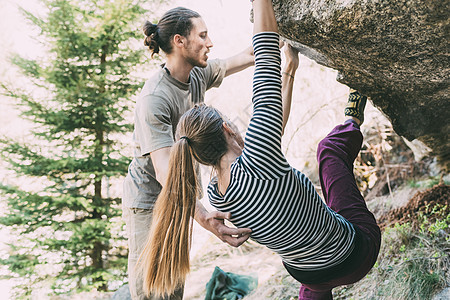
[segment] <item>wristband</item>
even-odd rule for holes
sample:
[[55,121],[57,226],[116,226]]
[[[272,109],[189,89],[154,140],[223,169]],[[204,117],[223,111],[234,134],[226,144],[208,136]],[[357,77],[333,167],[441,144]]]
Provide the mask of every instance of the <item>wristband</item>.
[[295,77],[291,74],[287,72],[285,72],[283,71],[282,73],[287,75],[291,77],[293,80],[294,78]]

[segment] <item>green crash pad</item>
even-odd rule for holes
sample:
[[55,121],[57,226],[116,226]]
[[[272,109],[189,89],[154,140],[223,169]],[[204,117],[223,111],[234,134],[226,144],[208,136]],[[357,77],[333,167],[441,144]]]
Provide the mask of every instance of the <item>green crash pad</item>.
[[257,278],[250,276],[234,274],[229,272],[225,272],[216,266],[211,278],[206,286],[206,293],[205,300],[234,300],[241,299],[250,292],[257,287]]

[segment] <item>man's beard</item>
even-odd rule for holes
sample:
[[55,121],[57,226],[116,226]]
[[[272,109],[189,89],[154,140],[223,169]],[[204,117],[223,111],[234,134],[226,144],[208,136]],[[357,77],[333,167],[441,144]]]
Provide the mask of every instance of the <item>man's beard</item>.
[[196,59],[189,57],[186,58],[186,59],[188,63],[195,67],[199,67],[204,68],[207,66],[207,63],[204,64],[200,61]]

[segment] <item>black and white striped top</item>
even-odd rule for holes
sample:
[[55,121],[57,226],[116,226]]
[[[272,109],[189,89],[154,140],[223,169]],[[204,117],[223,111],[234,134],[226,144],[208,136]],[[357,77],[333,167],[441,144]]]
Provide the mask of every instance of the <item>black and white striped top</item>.
[[354,246],[355,231],[352,224],[325,205],[315,190],[313,185],[305,175],[291,167],[281,151],[282,109],[279,39],[279,34],[272,32],[257,33],[253,38],[253,43],[255,58],[255,67],[253,83],[253,113],[245,139],[245,146],[243,152],[232,165],[230,183],[224,196],[219,192],[217,182],[212,181],[208,188],[208,194],[212,205],[219,211],[232,212],[231,222],[237,227],[253,229],[251,238],[279,254],[284,262],[293,268],[301,270],[319,270],[334,266],[343,261],[351,252]]

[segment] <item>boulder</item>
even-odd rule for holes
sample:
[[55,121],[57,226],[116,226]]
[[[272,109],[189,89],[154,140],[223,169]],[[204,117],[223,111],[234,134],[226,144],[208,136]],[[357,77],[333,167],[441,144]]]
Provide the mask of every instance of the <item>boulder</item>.
[[111,300],[131,300],[131,296],[128,283],[126,284],[121,287],[114,293],[110,299]]
[[450,141],[449,137],[450,125],[449,84],[450,75],[449,54],[449,0],[273,0],[281,35],[299,49],[301,53],[323,65],[338,70],[339,74],[337,80],[369,96],[373,104],[387,116],[396,132],[410,141],[418,139],[431,149],[433,154],[439,157],[443,166],[448,168],[450,156]]
[[436,295],[434,296],[432,300],[446,300],[450,299],[450,287],[448,287],[446,288]]

